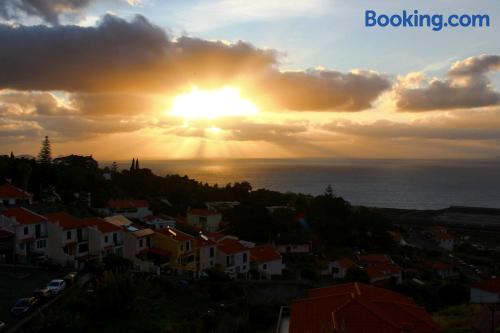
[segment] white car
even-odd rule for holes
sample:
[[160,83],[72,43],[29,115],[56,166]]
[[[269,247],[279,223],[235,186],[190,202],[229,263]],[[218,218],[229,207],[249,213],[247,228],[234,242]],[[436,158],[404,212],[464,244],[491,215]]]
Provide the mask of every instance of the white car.
[[65,288],[66,287],[66,283],[64,280],[60,279],[54,279],[56,280],[52,280],[47,286],[47,290],[48,288],[52,294],[58,294],[62,292]]

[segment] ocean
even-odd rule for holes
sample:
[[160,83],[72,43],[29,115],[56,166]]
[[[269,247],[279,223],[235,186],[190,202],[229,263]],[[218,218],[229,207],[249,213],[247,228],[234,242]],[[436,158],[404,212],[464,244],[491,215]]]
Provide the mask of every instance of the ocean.
[[[336,195],[342,196],[352,204],[379,207],[418,209],[438,209],[453,206],[466,206],[500,208],[500,159],[482,160],[379,160],[353,159],[347,160],[331,159],[207,159],[205,160],[140,160],[141,167],[150,168],[157,175],[175,174],[186,175],[199,181],[221,185],[245,180],[251,183],[254,189],[264,188],[286,192],[288,191],[312,194],[321,194],[330,183]],[[119,168],[129,168],[130,161],[119,161]],[[102,165],[110,165],[110,162],[103,162]]]

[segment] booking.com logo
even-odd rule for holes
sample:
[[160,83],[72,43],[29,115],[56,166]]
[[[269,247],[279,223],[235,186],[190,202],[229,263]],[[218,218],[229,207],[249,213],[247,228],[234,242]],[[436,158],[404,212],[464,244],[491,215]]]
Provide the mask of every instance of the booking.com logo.
[[436,14],[420,14],[418,10],[414,10],[411,14],[405,10],[400,14],[395,14],[391,15],[383,14],[378,15],[376,11],[372,10],[365,10],[365,27],[385,27],[389,26],[394,27],[430,27],[434,31],[440,31],[446,27],[450,27],[454,28],[459,27],[490,27],[490,19],[489,15],[483,14],[463,14],[459,15],[455,14],[450,15]]

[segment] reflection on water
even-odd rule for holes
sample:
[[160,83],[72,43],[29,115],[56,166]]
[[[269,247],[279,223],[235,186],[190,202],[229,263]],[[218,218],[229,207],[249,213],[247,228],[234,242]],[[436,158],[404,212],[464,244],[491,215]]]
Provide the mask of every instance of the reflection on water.
[[[442,208],[452,205],[495,207],[500,208],[500,160],[353,160],[313,159],[242,159],[240,160],[185,160],[151,161],[141,160],[142,167],[151,168],[157,175],[174,174],[187,175],[192,178],[212,184],[224,185],[230,182],[247,180],[256,188],[267,188],[282,191],[290,191],[317,194],[322,193],[328,184],[332,185],[335,192],[355,204],[384,207],[413,208]],[[130,162],[119,163],[120,168],[128,168]],[[110,162],[102,162],[104,166]]]

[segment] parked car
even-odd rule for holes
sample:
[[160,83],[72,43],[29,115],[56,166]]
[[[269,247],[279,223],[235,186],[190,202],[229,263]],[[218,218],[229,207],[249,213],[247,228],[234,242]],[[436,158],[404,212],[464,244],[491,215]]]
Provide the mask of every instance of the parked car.
[[48,283],[47,288],[49,289],[52,294],[58,294],[62,292],[65,288],[66,287],[66,283],[64,280],[60,279],[55,279]]
[[27,298],[22,298],[18,299],[14,305],[10,310],[12,315],[17,317],[26,314],[32,310],[34,308],[38,301],[35,297],[31,297]]
[[33,293],[35,297],[42,301],[48,299],[52,295],[51,290],[47,287],[43,287],[41,288],[35,289]]

